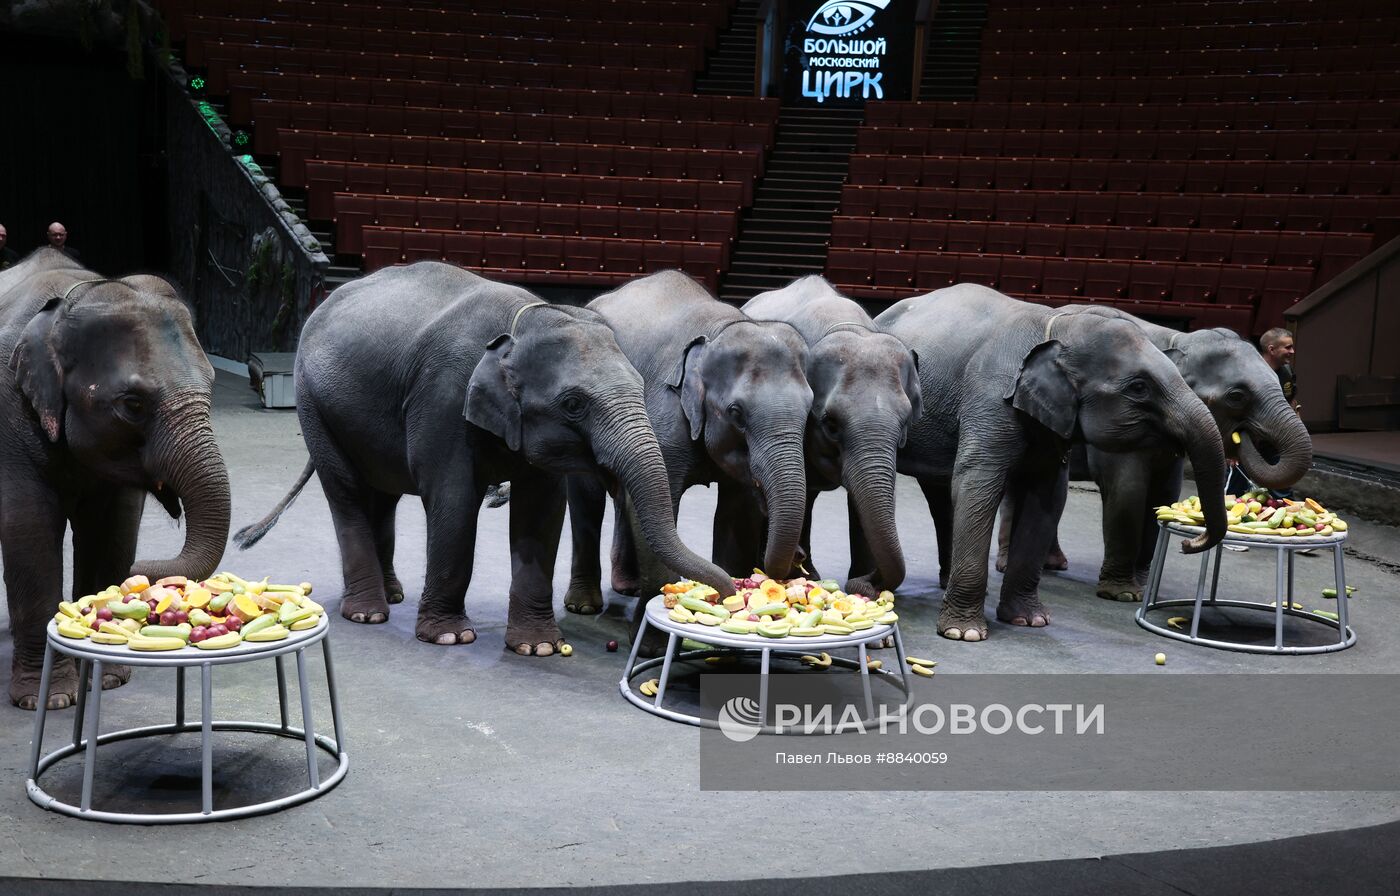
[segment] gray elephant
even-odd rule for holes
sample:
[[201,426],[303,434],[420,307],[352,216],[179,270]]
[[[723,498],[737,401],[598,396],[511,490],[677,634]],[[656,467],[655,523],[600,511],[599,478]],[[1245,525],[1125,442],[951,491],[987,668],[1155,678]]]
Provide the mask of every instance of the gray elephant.
[[895,523],[895,458],[923,409],[916,355],[894,337],[877,331],[872,320],[857,303],[841,295],[822,277],[813,274],[778,290],[758,294],[741,309],[752,318],[790,323],[808,344],[806,375],[814,396],[805,439],[808,497],[802,546],[810,561],[810,531],[813,505],[819,492],[846,487],[851,514],[861,525],[851,535],[864,534],[863,544],[853,547],[853,556],[869,556],[874,562],[874,574],[850,575],[845,590],[869,595],[898,587],[905,577],[905,563]]
[[[73,599],[139,574],[155,580],[176,574],[201,578],[213,574],[223,554],[229,527],[230,497],[227,473],[209,421],[214,372],[195,335],[188,308],[167,281],[147,274],[109,280],[86,270],[60,252],[45,247],[0,274],[0,351],[9,361],[0,395],[0,540],[14,649],[9,698],[23,709],[37,708],[46,624],[62,601],[64,531],[73,528]],[[135,561],[137,537],[147,492],[153,494],[172,517],[186,516],[186,536],[180,555],[165,561]],[[59,709],[73,704],[78,682],[73,660],[61,657],[54,665],[47,708]],[[130,676],[126,667],[106,667],[102,687],[116,687]]]
[[[616,334],[620,347],[645,380],[647,412],[665,457],[670,489],[667,510],[675,515],[684,490],[695,484],[720,483],[714,530],[714,558],[725,569],[743,574],[757,561],[752,546],[766,542],[761,564],[770,575],[786,578],[794,568],[807,496],[802,439],[813,395],[804,375],[806,344],[790,325],[755,321],[714,297],[686,274],[666,270],[633,281],[589,303]],[[565,607],[576,612],[596,612],[602,605],[598,556],[604,497],[597,483],[584,477],[569,477],[569,504],[574,543],[573,571]],[[615,529],[612,580],[618,593],[654,594],[668,574],[664,566],[634,555],[634,545],[624,518]],[[761,514],[752,511],[756,503],[766,515],[766,528]]]
[[512,571],[506,645],[522,655],[550,655],[563,643],[552,607],[552,579],[565,509],[564,474],[600,472],[636,500],[638,525],[653,551],[690,577],[732,592],[728,575],[681,544],[670,515],[665,464],[643,404],[642,381],[597,313],[545,303],[530,293],[438,262],[383,269],[340,288],[310,316],[302,332],[296,363],[297,411],[311,459],[299,482],[266,519],[237,533],[235,541],[246,548],[264,535],[315,470],[326,494],[340,546],[345,586],[340,615],[355,622],[382,623],[404,591],[393,569],[395,507],[403,494],[421,496],[427,515],[427,573],[415,628],[418,639],[435,644],[471,643],[476,636],[464,604],[472,573],[478,512],[490,484],[511,482],[510,536]]
[[[950,574],[937,629],[947,638],[978,641],[988,636],[984,610],[989,550],[997,506],[1008,491],[1018,506],[1012,525],[1013,550],[1003,583],[996,617],[1011,624],[1038,626],[1050,621],[1037,592],[1042,563],[1064,504],[1069,446],[1077,438],[1104,451],[1130,451],[1161,442],[1184,448],[1198,473],[1202,494],[1220,493],[1224,480],[1224,455],[1212,416],[1172,364],[1133,323],[1086,313],[1065,312],[1015,300],[984,287],[965,284],[900,301],[876,318],[876,325],[919,353],[925,412],[898,458],[898,471],[917,477],[928,498],[940,536],[940,563]],[[1187,553],[1208,549],[1225,536],[1225,508],[1207,501],[1206,532],[1182,544]]]
[[[1065,310],[1082,311],[1132,322],[1176,365],[1183,378],[1212,413],[1227,457],[1236,461],[1252,482],[1271,489],[1287,489],[1297,482],[1311,466],[1312,438],[1279,387],[1277,376],[1252,345],[1227,328],[1184,333],[1149,323],[1119,310],[1100,306],[1070,306]],[[1110,453],[1087,447],[1088,472],[1102,492],[1105,557],[1096,591],[1099,597],[1123,601],[1140,601],[1154,547],[1156,524],[1152,508],[1178,500],[1182,482],[1182,462],[1180,454],[1157,447],[1131,453]],[[1255,443],[1265,443],[1276,453],[1276,461],[1265,460]],[[1009,541],[1008,513],[1003,515],[1003,543]],[[1049,563],[1063,558],[1055,545]],[[1005,545],[998,565],[1004,569]]]

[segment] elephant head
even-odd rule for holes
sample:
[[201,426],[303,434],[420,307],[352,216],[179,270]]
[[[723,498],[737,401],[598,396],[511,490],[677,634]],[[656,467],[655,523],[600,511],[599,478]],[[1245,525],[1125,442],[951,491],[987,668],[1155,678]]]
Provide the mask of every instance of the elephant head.
[[676,533],[665,461],[645,408],[642,377],[624,357],[611,329],[595,314],[587,310],[542,304],[520,315],[515,335],[503,334],[491,340],[470,378],[464,412],[468,421],[502,439],[508,448],[539,468],[559,474],[603,471],[630,495],[645,539],[662,562],[679,573],[728,594],[733,593],[733,580],[719,567],[686,548]]
[[[1014,407],[1051,430],[1065,445],[1077,436],[1098,449],[1113,452],[1132,451],[1167,443],[1182,451],[1190,458],[1201,496],[1222,496],[1224,485],[1224,455],[1215,420],[1170,360],[1154,346],[1134,323],[1093,314],[1060,312],[1047,317],[1043,337],[1024,356],[1019,373],[1006,396]],[[1222,500],[1202,500],[1207,532],[1182,544],[1185,551],[1195,552],[1215,546],[1225,534],[1227,523]]]
[[906,568],[895,523],[896,454],[906,441],[911,426],[922,416],[923,404],[916,355],[894,336],[870,331],[845,329],[828,332],[812,346],[806,370],[813,395],[806,453],[815,473],[827,481],[842,483],[853,502],[877,565],[872,584],[879,589],[895,589],[903,580]]
[[181,554],[169,560],[137,562],[132,571],[155,579],[176,574],[201,578],[213,574],[223,554],[229,528],[230,496],[227,473],[209,420],[214,372],[194,333],[190,311],[169,283],[157,277],[141,275],[117,280],[75,280],[71,274],[54,274],[43,281],[55,294],[28,323],[10,360],[17,382],[48,443],[64,447],[85,476],[150,491],[173,518],[186,517],[186,538]]
[[[1175,336],[1165,350],[1195,393],[1203,400],[1216,421],[1227,455],[1236,458],[1251,481],[1271,489],[1288,489],[1310,469],[1313,449],[1309,432],[1283,394],[1277,376],[1255,348],[1232,331],[1223,329],[1199,331]],[[1267,443],[1278,455],[1276,462],[1266,461],[1255,443]],[[1237,432],[1241,440],[1237,447],[1232,436]]]
[[768,516],[764,569],[770,575],[784,579],[792,574],[804,519],[807,493],[803,437],[814,394],[805,377],[807,347],[800,335],[789,324],[742,319],[727,324],[711,337],[700,337],[690,342],[666,383],[679,394],[680,406],[692,440],[703,440],[706,452],[727,476],[754,487]]

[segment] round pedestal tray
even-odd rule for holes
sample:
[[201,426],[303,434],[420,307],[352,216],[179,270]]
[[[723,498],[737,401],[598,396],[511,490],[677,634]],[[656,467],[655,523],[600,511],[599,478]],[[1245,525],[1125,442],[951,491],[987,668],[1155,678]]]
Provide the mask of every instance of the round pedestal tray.
[[[717,720],[662,707],[675,660],[758,653],[760,658],[758,718],[767,718],[770,667],[773,660],[795,661],[802,655],[854,648],[857,658],[832,657],[832,664],[859,671],[861,677],[866,715],[862,722],[868,726],[876,723],[871,680],[873,676],[887,681],[903,695],[901,706],[907,705],[910,692],[904,649],[897,622],[842,636],[768,638],[757,634],[731,634],[714,627],[676,622],[670,619],[662,595],[649,599],[641,626],[637,633],[619,685],[622,696],[637,707],[660,717],[701,727],[718,728]],[[883,640],[892,636],[899,670],[898,674],[883,669],[872,670],[867,666],[869,645]],[[649,627],[668,633],[668,642],[663,656],[638,662],[638,650]],[[657,694],[650,699],[635,690],[631,683],[638,675],[661,666]],[[682,638],[707,644],[709,648],[679,652]],[[795,733],[765,725],[759,732],[766,734]]]
[[[60,636],[55,621],[49,623],[31,756],[30,775],[25,785],[30,799],[40,807],[79,818],[122,823],[155,824],[220,820],[263,814],[310,800],[335,787],[345,777],[348,767],[330,650],[328,617],[322,616],[318,625],[275,642],[244,642],[234,647],[213,651],[188,646],[177,650],[156,652],[133,651],[124,645],[107,645]],[[112,742],[191,732],[201,733],[202,809],[196,812],[140,813],[95,809],[91,806],[97,747]],[[269,801],[219,810],[213,808],[212,777],[212,731],[250,732],[306,741],[308,787],[298,792]],[[111,663],[176,670],[174,722],[100,734],[103,666]],[[263,659],[275,659],[280,724],[212,719],[212,667]],[[48,694],[56,653],[71,656],[79,661],[79,689],[71,743],[41,757]],[[315,734],[304,651],[318,643],[322,646],[335,739]],[[42,773],[56,763],[81,752],[85,754],[81,800],[76,806],[51,796],[37,783]],[[283,656],[295,653],[302,715],[302,728],[290,726]],[[185,669],[199,667],[201,678],[201,722],[185,722]],[[322,781],[316,761],[318,747],[337,760],[337,768]]]
[[[1356,643],[1356,632],[1348,625],[1348,601],[1346,597],[1343,548],[1347,535],[1343,532],[1327,536],[1287,537],[1230,533],[1211,551],[1202,552],[1195,597],[1159,600],[1159,591],[1171,538],[1192,538],[1205,531],[1202,527],[1159,521],[1159,532],[1143,601],[1136,614],[1139,626],[1162,636],[1190,643],[1243,652],[1279,654],[1312,654],[1339,651]],[[1221,561],[1225,544],[1276,551],[1275,602],[1219,599],[1217,595]],[[1294,554],[1306,549],[1330,549],[1333,554],[1334,577],[1337,599],[1337,619],[1294,608]],[[1275,620],[1273,645],[1254,644],[1208,638],[1199,634],[1202,610],[1206,607],[1229,608],[1273,613]],[[1286,615],[1329,627],[1337,632],[1336,642],[1310,645],[1285,645],[1283,620]],[[1178,630],[1160,625],[1148,618],[1148,613],[1158,609],[1192,606],[1189,630]],[[1212,556],[1215,570],[1210,574]]]

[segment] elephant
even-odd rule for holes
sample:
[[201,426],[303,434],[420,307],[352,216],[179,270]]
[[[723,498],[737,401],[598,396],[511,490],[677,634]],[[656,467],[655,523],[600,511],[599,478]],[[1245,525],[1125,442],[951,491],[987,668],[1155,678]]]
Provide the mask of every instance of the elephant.
[[[1254,347],[1229,329],[1209,329],[1185,333],[1149,323],[1120,310],[1101,306],[1068,306],[1070,310],[1126,320],[1138,326],[1150,341],[1170,358],[1194,392],[1209,408],[1221,437],[1226,456],[1237,462],[1252,482],[1271,489],[1288,489],[1308,471],[1312,457],[1311,436],[1279,387],[1277,376]],[[1096,591],[1098,597],[1123,601],[1140,601],[1155,542],[1156,523],[1150,508],[1178,500],[1182,481],[1182,460],[1177,453],[1156,446],[1133,453],[1107,453],[1088,446],[1086,451],[1089,476],[1101,487],[1105,556]],[[1266,461],[1255,443],[1266,443],[1277,452],[1277,461]],[[1008,514],[1003,514],[1003,541],[1009,541]]]
[[[9,359],[6,388],[0,388],[0,537],[14,650],[9,697],[20,708],[37,709],[46,624],[62,600],[64,527],[73,529],[73,600],[140,573],[153,581],[176,574],[201,579],[213,573],[222,557],[229,530],[230,495],[227,471],[209,422],[214,372],[195,335],[190,310],[169,282],[149,274],[109,280],[87,270],[59,251],[44,247],[0,274],[0,351]],[[180,554],[167,560],[136,561],[137,536],[147,492],[174,518],[186,517],[186,534]],[[79,684],[72,659],[55,658],[46,708],[61,709],[73,704]],[[103,688],[117,687],[129,678],[129,668],[104,666]]]
[[692,578],[732,593],[732,582],[722,570],[682,545],[669,510],[665,463],[645,411],[641,380],[598,313],[544,302],[524,289],[484,278],[451,265],[428,261],[381,270],[342,286],[311,314],[303,328],[295,363],[297,412],[311,459],[292,490],[265,519],[236,533],[235,542],[245,548],[264,536],[314,472],[319,476],[336,529],[345,581],[340,615],[354,622],[383,623],[404,592],[393,568],[395,507],[403,494],[421,497],[427,516],[427,573],[415,625],[417,639],[443,645],[471,643],[477,637],[464,605],[472,574],[478,515],[489,486],[509,480],[512,498],[509,524],[512,570],[505,644],[520,655],[547,656],[564,643],[552,608],[552,582],[565,508],[565,475],[596,472],[635,501],[637,525],[653,551]]
[[[768,574],[785,579],[794,568],[804,518],[806,490],[803,438],[813,394],[805,376],[806,344],[789,324],[756,321],[710,295],[704,287],[680,271],[662,271],[632,281],[588,304],[612,329],[622,350],[645,380],[647,411],[664,454],[670,490],[668,510],[677,515],[682,494],[690,485],[719,483],[712,557],[731,574],[755,563],[752,545],[767,543],[761,561]],[[598,557],[604,497],[596,482],[571,476],[568,488],[574,555],[566,608],[578,612],[597,612],[602,606]],[[670,571],[646,557],[636,557],[625,519],[615,527],[612,582],[618,593],[656,594]],[[632,619],[636,629],[646,600],[641,600]]]
[[849,574],[846,591],[872,596],[898,587],[905,577],[905,562],[895,523],[895,458],[923,409],[916,354],[890,335],[878,332],[870,316],[855,302],[841,295],[820,275],[810,275],[780,289],[758,294],[740,309],[754,319],[788,322],[801,334],[808,346],[806,374],[814,396],[805,438],[808,496],[802,547],[811,565],[810,531],[813,505],[819,492],[845,486],[851,514],[859,520],[866,539],[858,553],[874,558],[874,575]]
[[[1198,473],[1202,493],[1221,492],[1224,482],[1224,454],[1212,415],[1174,366],[1135,324],[1090,313],[1058,310],[1015,300],[983,286],[961,284],[897,302],[875,319],[876,325],[918,352],[925,410],[897,459],[898,471],[919,478],[938,530],[940,565],[950,573],[938,624],[939,633],[954,640],[981,641],[989,634],[984,613],[988,556],[997,507],[1006,491],[1016,502],[1011,552],[997,610],[997,619],[1016,625],[1045,626],[1050,618],[1037,593],[1042,564],[1066,498],[1068,448],[1076,438],[1106,452],[1130,451],[1161,443],[1184,447]],[[1219,502],[1206,502],[1206,531],[1182,544],[1190,554],[1211,548],[1226,534],[1226,514]]]

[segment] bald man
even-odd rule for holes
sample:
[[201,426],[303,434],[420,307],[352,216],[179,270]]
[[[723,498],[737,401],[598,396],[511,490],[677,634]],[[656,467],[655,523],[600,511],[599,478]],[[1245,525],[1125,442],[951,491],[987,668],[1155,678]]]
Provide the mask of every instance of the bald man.
[[19,256],[7,243],[8,234],[4,225],[0,223],[0,270],[4,270],[16,264],[19,260]]
[[68,234],[65,226],[59,222],[53,222],[48,227],[46,237],[49,246],[63,253],[75,261],[81,263],[81,255],[67,243]]

